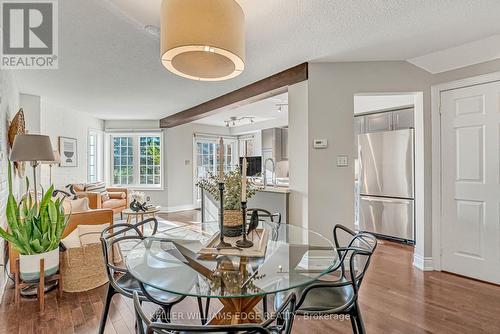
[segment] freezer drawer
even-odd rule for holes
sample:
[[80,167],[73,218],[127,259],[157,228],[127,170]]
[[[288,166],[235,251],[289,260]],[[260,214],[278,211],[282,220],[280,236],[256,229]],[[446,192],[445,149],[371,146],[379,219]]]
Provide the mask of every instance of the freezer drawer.
[[414,241],[414,200],[408,199],[385,198],[366,196],[360,196],[360,209],[359,218],[360,230],[372,232],[383,235]]

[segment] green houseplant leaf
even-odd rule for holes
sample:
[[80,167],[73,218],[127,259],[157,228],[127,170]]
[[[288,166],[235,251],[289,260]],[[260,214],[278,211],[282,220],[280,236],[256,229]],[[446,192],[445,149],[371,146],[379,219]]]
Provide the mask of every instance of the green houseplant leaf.
[[29,191],[29,181],[26,180],[27,188],[27,192],[18,204],[13,196],[12,175],[11,165],[9,162],[8,167],[8,180],[9,192],[6,209],[6,214],[8,227],[7,231],[0,227],[0,236],[11,244],[19,251],[21,255],[30,255],[48,252],[57,248],[59,244],[62,234],[70,216],[64,214],[64,210],[60,199],[52,200],[52,194],[55,187],[51,186],[45,191],[42,190],[42,198],[39,204],[34,202],[31,194]]
[[[240,210],[241,206],[241,187],[242,177],[239,168],[236,168],[224,174],[225,189],[224,196],[224,209],[229,210]],[[219,201],[220,197],[219,189],[218,185],[219,181],[219,176],[211,172],[207,172],[207,177],[199,180],[195,185],[203,189],[213,196],[215,200]],[[251,198],[259,188],[251,182],[248,182],[246,191],[247,199]]]

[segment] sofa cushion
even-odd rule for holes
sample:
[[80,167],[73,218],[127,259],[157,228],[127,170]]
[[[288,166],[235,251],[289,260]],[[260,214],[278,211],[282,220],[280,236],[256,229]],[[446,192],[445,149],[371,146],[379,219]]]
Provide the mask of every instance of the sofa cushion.
[[125,199],[126,197],[126,196],[125,192],[113,192],[109,191],[108,194],[110,199]]
[[99,243],[100,241],[101,232],[110,225],[108,224],[103,224],[99,225],[79,225],[78,228],[79,236],[81,244],[84,245]]
[[89,210],[89,202],[88,198],[84,197],[80,198],[78,198],[74,200],[68,199],[63,200],[62,204],[64,209],[64,213],[67,214],[79,212],[84,212]]
[[81,244],[80,237],[78,229],[75,229],[68,235],[63,239],[62,238],[61,242],[66,248],[77,248],[81,247]]
[[84,190],[88,192],[97,192],[101,194],[101,197],[103,202],[109,200],[109,196],[104,182],[96,182],[94,183],[86,184]]
[[127,203],[126,199],[110,199],[106,201],[105,200],[102,204],[102,207],[105,208],[111,209],[126,206],[127,204]]

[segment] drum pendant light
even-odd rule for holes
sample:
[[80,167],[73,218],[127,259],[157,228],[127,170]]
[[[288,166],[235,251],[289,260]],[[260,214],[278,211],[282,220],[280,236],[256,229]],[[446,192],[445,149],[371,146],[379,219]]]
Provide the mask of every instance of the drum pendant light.
[[217,81],[229,79],[237,76],[244,70],[245,50],[244,14],[242,9],[235,0],[163,0],[161,11],[161,62],[170,71],[180,76],[194,80],[211,81]]

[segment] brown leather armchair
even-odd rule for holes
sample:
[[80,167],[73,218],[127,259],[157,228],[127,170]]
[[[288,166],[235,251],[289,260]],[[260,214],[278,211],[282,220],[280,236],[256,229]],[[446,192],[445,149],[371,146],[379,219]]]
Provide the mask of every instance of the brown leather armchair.
[[106,188],[109,195],[109,199],[104,199],[99,192],[91,192],[85,191],[78,185],[73,185],[75,191],[79,197],[87,197],[89,200],[89,207],[92,209],[111,209],[116,214],[121,212],[128,207],[128,189],[120,187],[110,187]]

